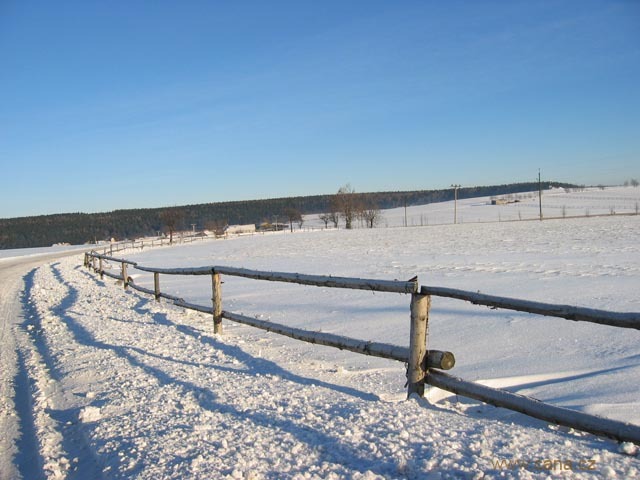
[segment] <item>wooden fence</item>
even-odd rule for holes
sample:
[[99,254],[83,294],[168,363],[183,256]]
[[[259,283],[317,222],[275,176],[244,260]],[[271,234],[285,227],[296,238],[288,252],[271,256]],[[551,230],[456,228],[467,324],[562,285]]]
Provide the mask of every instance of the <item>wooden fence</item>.
[[[275,272],[268,272],[221,266],[211,266],[195,268],[157,268],[147,267],[128,260],[92,252],[85,254],[85,266],[91,268],[102,277],[106,275],[123,282],[124,288],[131,288],[153,296],[158,300],[164,297],[179,306],[212,315],[215,334],[222,334],[222,319],[226,319],[307,342],[330,346],[363,354],[400,361],[407,364],[407,376],[408,396],[415,394],[423,397],[426,384],[500,407],[511,409],[539,419],[622,441],[630,441],[640,445],[640,426],[609,419],[543,403],[535,399],[471,382],[443,373],[455,366],[455,358],[452,352],[431,350],[427,349],[427,335],[431,296],[449,297],[495,308],[501,308],[578,321],[585,321],[616,327],[640,330],[640,313],[624,313],[512,299],[447,288],[428,286],[419,287],[416,278],[406,282]],[[360,340],[328,333],[313,332],[270,322],[227,311],[222,308],[221,275],[235,276],[259,280],[284,282],[323,287],[367,290],[378,292],[392,292],[410,295],[410,330],[409,347]],[[211,276],[212,306],[191,304],[178,297],[160,291],[160,275],[202,275]],[[154,290],[135,285],[128,273],[129,266],[138,270],[154,273]],[[121,272],[115,275],[104,268],[104,261],[119,263]]]
[[125,240],[104,245],[101,249],[105,256],[108,252],[111,257],[115,253],[127,250],[132,250],[148,248],[150,247],[167,246],[174,244],[180,244],[193,243],[194,241],[211,239],[213,238],[205,235],[191,235],[175,234],[174,237],[173,242],[168,238],[163,237],[153,238],[147,238],[136,240]]

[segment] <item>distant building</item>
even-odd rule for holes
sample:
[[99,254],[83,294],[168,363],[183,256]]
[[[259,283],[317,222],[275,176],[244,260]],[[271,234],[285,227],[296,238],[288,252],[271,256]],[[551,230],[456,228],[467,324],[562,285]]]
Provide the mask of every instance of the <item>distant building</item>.
[[279,231],[286,230],[290,228],[290,225],[287,223],[281,223],[273,222],[275,223],[268,222],[264,222],[260,225],[259,229],[262,231]]
[[254,224],[249,224],[247,225],[230,225],[224,228],[224,234],[242,234],[255,233],[256,229]]

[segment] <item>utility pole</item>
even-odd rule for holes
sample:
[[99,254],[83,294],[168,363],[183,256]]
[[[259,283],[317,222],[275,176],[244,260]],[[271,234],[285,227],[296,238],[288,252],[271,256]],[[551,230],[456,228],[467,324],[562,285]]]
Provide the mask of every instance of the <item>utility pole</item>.
[[451,186],[454,190],[454,224],[457,224],[457,201],[458,189],[462,186],[459,184],[452,184]]
[[538,174],[539,194],[539,218],[541,222],[543,220],[542,207],[542,194],[541,179],[541,175],[540,168]]
[[408,226],[407,219],[407,200],[405,196],[404,201],[404,226],[406,227]]

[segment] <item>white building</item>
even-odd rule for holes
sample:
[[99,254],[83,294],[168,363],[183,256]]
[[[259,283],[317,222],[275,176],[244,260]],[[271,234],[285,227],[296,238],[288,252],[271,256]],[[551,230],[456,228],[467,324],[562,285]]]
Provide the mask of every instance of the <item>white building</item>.
[[225,234],[240,234],[255,233],[256,229],[254,224],[250,224],[246,225],[229,225],[224,229]]

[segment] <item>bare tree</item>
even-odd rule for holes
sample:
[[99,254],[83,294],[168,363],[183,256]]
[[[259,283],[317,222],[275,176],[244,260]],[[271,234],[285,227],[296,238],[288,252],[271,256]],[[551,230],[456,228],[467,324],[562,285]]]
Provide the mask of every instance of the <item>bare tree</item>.
[[334,197],[335,201],[336,210],[344,220],[346,229],[352,229],[354,219],[356,214],[355,195],[355,191],[349,183],[340,188]]
[[640,184],[640,182],[636,179],[634,178],[630,180],[630,185],[634,187],[638,187]]
[[339,224],[340,216],[340,212],[339,199],[337,195],[331,197],[329,204],[329,211],[328,216],[330,221],[334,224],[334,228],[338,228]]
[[328,224],[331,220],[330,214],[328,213],[324,213],[319,215],[318,214],[318,218],[324,223],[325,227],[325,229],[328,228]]
[[285,215],[288,219],[290,224],[290,229],[292,233],[293,231],[293,222],[297,222],[301,227],[303,220],[300,211],[292,207],[289,207],[285,209],[284,213]]
[[331,222],[334,224],[334,228],[338,228],[339,224],[340,216],[338,212],[330,212],[329,214]]
[[354,217],[358,220],[360,228],[362,228],[366,225],[365,210],[365,202],[360,198],[356,197],[354,201]]
[[368,228],[373,228],[378,224],[382,217],[381,211],[380,210],[375,203],[372,198],[364,198],[366,199],[362,202],[362,206],[360,210],[360,215],[362,219],[365,223]]
[[224,234],[224,230],[227,225],[227,221],[216,220],[206,221],[205,226],[206,230],[212,231],[216,237],[222,236]]
[[169,232],[170,238],[170,244],[174,243],[173,242],[173,235],[177,228],[178,224],[182,222],[184,218],[184,212],[177,208],[170,208],[165,210],[160,213],[160,218]]

